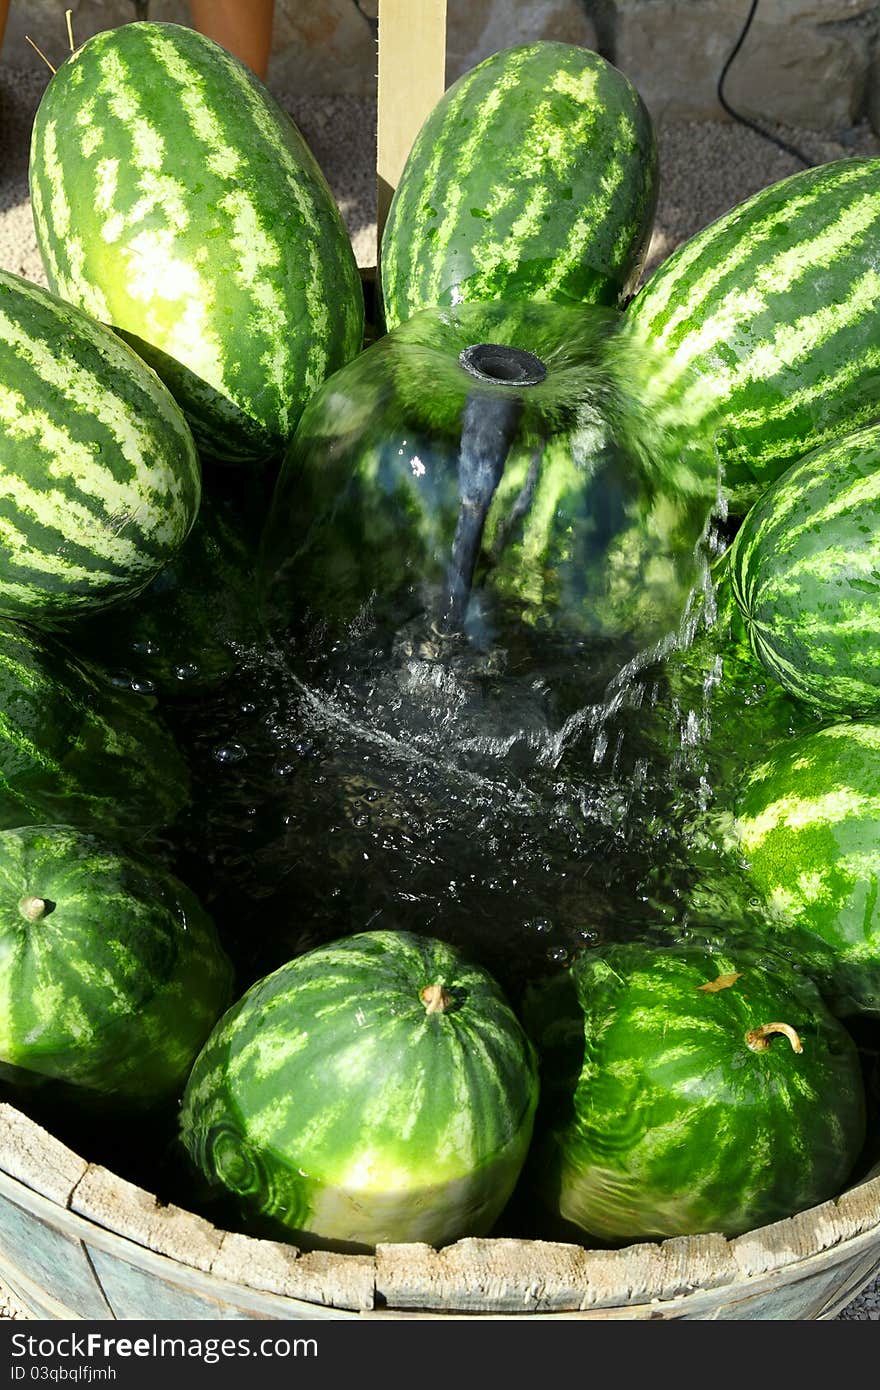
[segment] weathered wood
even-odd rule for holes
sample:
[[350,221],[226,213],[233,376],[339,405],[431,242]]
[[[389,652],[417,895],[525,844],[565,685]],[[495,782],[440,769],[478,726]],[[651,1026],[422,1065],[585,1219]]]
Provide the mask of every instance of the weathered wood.
[[369,1256],[345,1256],[324,1252],[301,1253],[292,1246],[235,1233],[225,1233],[221,1250],[213,1266],[213,1272],[234,1283],[320,1304],[324,1306],[356,1310],[367,1310],[373,1308],[375,1290],[374,1259]]
[[379,0],[377,166],[377,238],[380,243],[391,200],[413,142],[422,124],[445,91],[446,38],[446,0]]
[[66,1208],[0,1174],[0,1273],[7,1271],[7,1277],[14,1287],[22,1288],[21,1276],[46,1292],[49,1300],[80,1317],[103,1320],[112,1317],[88,1255],[77,1233],[65,1228]]
[[209,1221],[173,1205],[161,1205],[154,1196],[100,1166],[90,1164],[72,1194],[69,1204],[70,1209],[98,1225],[110,1230],[123,1231],[127,1237],[148,1249],[209,1273],[220,1251],[223,1235]]
[[507,1239],[466,1239],[437,1251],[426,1245],[381,1245],[377,1250],[376,1292],[391,1306],[403,1308],[453,1308],[476,1311],[541,1312],[610,1307],[623,1301],[631,1304],[670,1299],[694,1289],[722,1286],[739,1274],[723,1236],[711,1235],[598,1251],[561,1243]]
[[0,1169],[53,1201],[66,1205],[71,1193],[86,1171],[87,1163],[48,1132],[9,1104],[1,1103],[0,1108]]

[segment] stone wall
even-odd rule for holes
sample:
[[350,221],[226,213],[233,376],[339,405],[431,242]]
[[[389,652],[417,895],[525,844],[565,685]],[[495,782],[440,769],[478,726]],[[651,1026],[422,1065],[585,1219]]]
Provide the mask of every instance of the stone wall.
[[[718,76],[748,14],[749,0],[448,0],[447,78],[448,82],[497,49],[543,36],[595,47],[630,75],[657,119],[725,119],[716,92]],[[880,0],[760,0],[755,22],[727,80],[724,93],[734,108],[749,116],[840,133],[880,109]],[[300,93],[346,93],[367,97],[375,92],[377,0],[277,0],[270,85]],[[12,0],[3,60],[13,66],[35,67],[40,61],[23,36],[29,33],[54,63],[66,52],[65,9],[72,8],[76,40],[136,17],[135,0]],[[148,0],[149,18],[189,22],[188,0]]]

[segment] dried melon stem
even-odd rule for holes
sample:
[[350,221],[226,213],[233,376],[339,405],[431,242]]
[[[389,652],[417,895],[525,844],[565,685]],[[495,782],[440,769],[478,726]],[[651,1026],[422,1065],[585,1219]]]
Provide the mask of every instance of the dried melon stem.
[[47,902],[43,899],[35,896],[26,895],[19,901],[19,909],[23,917],[28,921],[34,923],[46,915]]
[[420,993],[420,998],[423,1003],[428,1014],[445,1012],[452,1002],[452,996],[439,984],[432,984],[423,988]]
[[751,1050],[758,1052],[767,1050],[770,1045],[770,1038],[775,1034],[781,1034],[787,1038],[793,1051],[797,1053],[802,1053],[803,1047],[798,1034],[794,1028],[787,1024],[778,1022],[772,1022],[760,1026],[747,1032],[745,1040]]

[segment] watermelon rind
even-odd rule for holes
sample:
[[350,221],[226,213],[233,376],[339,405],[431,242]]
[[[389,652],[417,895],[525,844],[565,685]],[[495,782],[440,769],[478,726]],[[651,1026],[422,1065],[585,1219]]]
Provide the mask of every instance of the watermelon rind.
[[82,310],[14,274],[0,271],[0,614],[55,629],[84,614],[102,610],[143,590],[177,552],[192,528],[201,500],[201,470],[193,438],[179,407],[155,373],[117,336]]
[[[194,1066],[182,1102],[180,1134],[194,1165],[215,1188],[235,1195],[250,1230],[268,1230],[304,1246],[366,1251],[385,1241],[422,1241],[435,1244],[489,1232],[510,1196],[528,1150],[537,1098],[537,1072],[533,1049],[495,979],[442,941],[405,932],[372,931],[359,933],[302,954],[251,987],[217,1024]],[[430,992],[445,997],[443,1008],[430,1009]]]
[[423,308],[478,300],[531,299],[618,305],[636,286],[649,245],[658,191],[656,139],[648,110],[627,77],[598,53],[573,43],[540,40],[498,51],[460,77],[436,104],[417,135],[394,193],[381,241],[380,278],[385,327],[390,330]]
[[67,825],[0,830],[0,951],[5,965],[0,977],[0,1059],[6,1080],[34,1074],[63,1083],[66,1087],[139,1105],[163,1102],[178,1095],[205,1037],[231,998],[233,972],[213,924],[189,889],[156,863],[119,850],[109,842]]
[[632,339],[666,358],[663,370],[652,359],[640,382],[645,402],[674,456],[688,456],[712,493],[721,485],[729,506],[741,516],[773,480],[805,453],[872,423],[878,416],[876,382],[880,351],[880,321],[876,312],[880,276],[880,158],[859,155],[807,168],[758,191],[676,248],[646,281],[625,310]]
[[[594,947],[571,967],[582,1026],[580,1073],[565,1105],[557,1085],[548,1125],[536,1135],[532,1171],[542,1200],[568,1232],[610,1243],[715,1232],[734,1235],[789,1216],[834,1196],[850,1176],[864,1141],[866,1103],[858,1052],[847,1030],[827,1009],[814,985],[782,962],[756,965],[748,953],[683,946],[667,947],[632,942]],[[571,1072],[572,1036],[556,1023],[542,1054],[542,1075],[555,1069],[556,1049],[563,1045],[563,1076]]]
[[52,76],[37,110],[31,139],[30,192],[38,244],[49,285],[61,295],[120,332],[161,376],[186,412],[202,453],[235,462],[266,458],[282,450],[308,397],[325,377],[361,349],[365,302],[351,242],[324,175],[296,126],[250,69],[213,40],[184,25],[144,21],[100,31],[72,53]]
[[787,470],[750,510],[738,532],[731,551],[731,572],[735,595],[746,622],[753,648],[768,672],[794,697],[805,702],[824,717],[876,715],[880,710],[880,427],[874,426],[814,451]]

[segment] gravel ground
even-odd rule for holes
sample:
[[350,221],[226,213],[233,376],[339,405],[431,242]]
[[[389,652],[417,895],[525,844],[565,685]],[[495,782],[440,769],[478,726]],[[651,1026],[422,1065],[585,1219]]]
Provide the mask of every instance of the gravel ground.
[[[657,220],[645,272],[650,273],[681,241],[755,191],[803,167],[800,162],[748,129],[726,122],[674,123],[659,129],[661,189]],[[307,99],[281,90],[274,94],[292,114],[326,174],[346,222],[360,266],[375,265],[375,192],[371,172],[375,167],[375,102],[346,96]],[[27,161],[31,122],[46,82],[41,75],[0,65],[0,266],[45,285],[34,235],[28,198]],[[880,142],[865,125],[838,139],[780,127],[775,132],[818,163],[854,154],[880,154]],[[840,1320],[880,1320],[880,1278],[839,1313]],[[26,1317],[11,1294],[0,1285],[0,1317]]]

